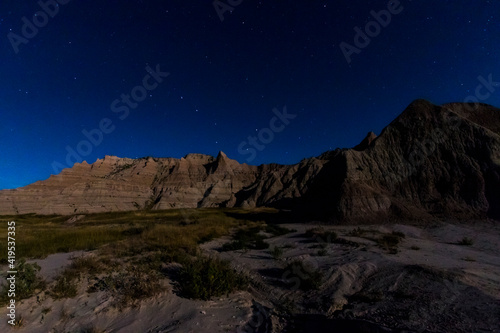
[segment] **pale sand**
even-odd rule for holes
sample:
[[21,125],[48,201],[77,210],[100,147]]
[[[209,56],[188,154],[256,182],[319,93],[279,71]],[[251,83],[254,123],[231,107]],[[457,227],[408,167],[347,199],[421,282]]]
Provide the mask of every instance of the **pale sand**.
[[[326,244],[327,256],[317,256],[318,244],[303,237],[303,232],[315,224],[283,225],[298,230],[293,233],[268,239],[271,247],[289,244],[280,260],[273,259],[268,250],[219,252],[218,248],[230,239],[226,237],[201,245],[205,254],[219,256],[230,260],[236,269],[248,274],[253,282],[248,292],[242,291],[208,301],[190,300],[177,296],[170,280],[163,280],[168,290],[150,299],[142,301],[138,307],[120,311],[110,306],[111,300],[105,292],[87,294],[85,282],[81,284],[79,296],[74,299],[54,300],[41,294],[17,305],[17,314],[22,316],[24,323],[15,332],[80,332],[91,327],[100,332],[238,332],[256,332],[256,322],[264,322],[270,332],[279,332],[294,324],[299,329],[318,332],[334,322],[327,319],[357,318],[379,323],[379,325],[437,332],[500,332],[500,224],[492,222],[480,222],[469,225],[441,223],[424,227],[404,225],[362,226],[363,229],[371,229],[383,232],[402,231],[405,235],[397,254],[389,254],[370,240],[345,235],[354,227],[342,226],[324,226],[324,230],[334,230],[343,238],[360,243],[358,247],[340,244]],[[293,259],[301,259],[324,273],[324,282],[319,289],[306,293],[283,284],[283,279],[297,278],[297,274],[288,274],[282,269]],[[70,254],[57,254],[36,262],[40,263],[44,277],[49,280],[69,262]],[[359,292],[370,295],[379,291],[392,296],[371,302],[355,302],[349,297]],[[431,269],[458,273],[457,278],[449,280],[437,278]],[[465,236],[474,239],[473,247],[454,244]],[[6,331],[6,308],[1,308],[0,332]],[[408,265],[424,265],[428,270],[408,269]],[[325,320],[310,319],[313,314],[322,315]],[[306,319],[297,319],[296,314],[307,314]],[[51,309],[48,313],[42,314],[43,309]],[[410,295],[401,295],[400,289]],[[402,298],[394,300],[393,294]],[[419,250],[410,249],[418,245]]]

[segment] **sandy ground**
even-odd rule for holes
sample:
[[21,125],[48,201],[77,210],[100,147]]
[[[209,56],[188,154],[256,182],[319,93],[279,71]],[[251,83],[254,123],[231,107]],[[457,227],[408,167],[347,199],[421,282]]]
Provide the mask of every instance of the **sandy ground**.
[[[202,244],[202,250],[207,254],[229,259],[236,269],[248,275],[251,281],[249,290],[237,292],[225,297],[205,301],[191,300],[179,297],[171,281],[165,278],[166,291],[131,308],[122,311],[110,306],[111,300],[105,292],[86,294],[86,284],[81,283],[79,297],[55,301],[43,293],[17,304],[17,314],[23,318],[23,324],[15,332],[313,332],[500,332],[500,222],[485,221],[466,224],[437,223],[423,227],[406,225],[361,226],[370,231],[365,237],[348,236],[353,227],[345,226],[323,226],[324,230],[333,230],[346,241],[321,245],[322,241],[306,238],[303,233],[316,224],[282,225],[297,231],[265,240],[272,246],[284,247],[282,258],[274,259],[268,250],[255,250],[220,252],[221,245],[228,241],[228,237]],[[50,280],[69,263],[71,254],[57,254],[37,261],[45,278]],[[396,254],[391,254],[368,238],[397,230],[405,234]],[[321,286],[317,290],[303,291],[301,286],[313,270],[322,272]],[[286,269],[287,264],[297,259],[305,263],[306,270],[301,271]],[[465,236],[473,239],[473,246],[456,245]],[[7,319],[0,320],[0,332],[8,331]],[[6,319],[6,308],[1,308],[0,316]]]

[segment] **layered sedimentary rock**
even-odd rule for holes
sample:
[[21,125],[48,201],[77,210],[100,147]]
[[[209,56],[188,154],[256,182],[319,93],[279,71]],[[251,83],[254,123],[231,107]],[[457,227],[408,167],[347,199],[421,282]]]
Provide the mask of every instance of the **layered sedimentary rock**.
[[488,105],[456,103],[438,106],[423,100],[417,100],[408,106],[406,110],[382,131],[378,137],[372,132],[353,149],[337,149],[292,165],[273,164],[257,166],[241,164],[221,153],[216,157],[198,154],[190,154],[183,158],[153,158],[131,159],[106,156],[92,164],[82,163],[64,170],[60,174],[19,189],[0,191],[0,214],[45,213],[67,214],[142,209],[159,209],[197,207],[245,207],[268,206],[291,209],[308,215],[333,221],[376,222],[391,219],[425,219],[431,216],[462,218],[500,217],[500,110]]

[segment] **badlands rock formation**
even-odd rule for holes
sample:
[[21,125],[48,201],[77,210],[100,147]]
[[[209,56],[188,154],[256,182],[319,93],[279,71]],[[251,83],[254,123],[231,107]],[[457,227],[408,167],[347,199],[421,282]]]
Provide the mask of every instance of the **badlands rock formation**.
[[292,165],[273,164],[257,166],[241,164],[220,152],[216,158],[207,155],[190,154],[183,158],[152,158],[132,159],[107,156],[90,165],[85,162],[64,170],[60,174],[19,189],[0,191],[0,214],[21,214],[28,213],[51,214],[67,214],[144,209],[159,209],[197,207],[245,207],[268,206],[289,209],[304,213],[309,217],[322,218],[332,221],[375,222],[391,219],[423,219],[433,216],[465,219],[491,217],[500,219],[500,110],[488,105],[455,103],[437,106],[423,100],[417,100],[410,104],[405,111],[383,130],[379,137],[371,133],[358,145],[352,149],[337,149]]

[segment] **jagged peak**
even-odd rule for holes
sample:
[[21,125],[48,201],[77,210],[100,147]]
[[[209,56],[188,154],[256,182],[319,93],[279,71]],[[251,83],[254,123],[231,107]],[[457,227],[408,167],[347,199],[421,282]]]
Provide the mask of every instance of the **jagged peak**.
[[216,159],[218,160],[216,161],[228,160],[229,160],[229,159],[225,153],[221,151],[219,151]]
[[357,151],[362,151],[368,148],[377,137],[377,136],[374,132],[370,131],[362,141],[357,145],[353,148],[353,149]]

